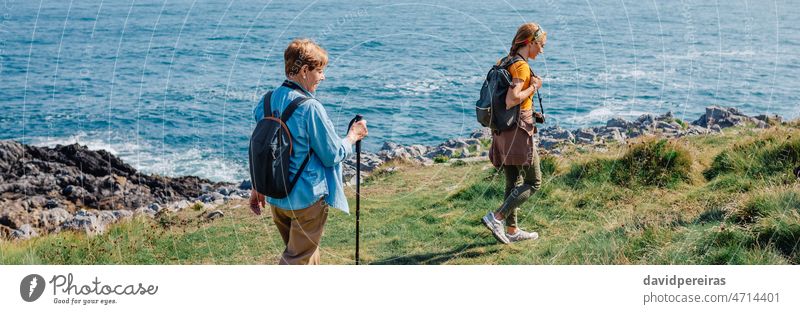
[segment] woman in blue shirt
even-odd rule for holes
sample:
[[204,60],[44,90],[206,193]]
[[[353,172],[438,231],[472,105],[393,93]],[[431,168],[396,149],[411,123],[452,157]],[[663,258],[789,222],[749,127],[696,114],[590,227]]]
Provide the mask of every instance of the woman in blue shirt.
[[[306,39],[294,39],[284,52],[286,81],[272,92],[270,102],[274,115],[279,116],[286,107],[297,97],[311,98],[303,103],[285,123],[291,134],[294,152],[290,160],[290,173],[301,176],[292,191],[285,199],[265,198],[253,190],[251,194],[251,208],[255,214],[260,215],[262,205],[270,204],[273,219],[286,246],[278,264],[320,264],[319,245],[326,220],[329,206],[348,212],[349,210],[343,187],[341,163],[353,153],[353,144],[368,135],[365,119],[353,124],[346,137],[341,138],[337,135],[324,107],[314,96],[317,87],[325,78],[324,71],[328,61],[327,52],[313,41]],[[263,97],[252,111],[257,122],[264,117]],[[302,174],[297,172],[309,151],[313,152]]]

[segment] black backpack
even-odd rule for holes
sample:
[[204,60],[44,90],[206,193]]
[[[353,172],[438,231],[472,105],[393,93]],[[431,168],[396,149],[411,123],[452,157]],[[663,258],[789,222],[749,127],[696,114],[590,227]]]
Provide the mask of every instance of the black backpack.
[[488,127],[493,130],[502,131],[510,128],[516,126],[519,113],[519,106],[515,106],[507,110],[505,100],[508,89],[512,83],[512,77],[507,68],[516,62],[524,59],[518,55],[511,57],[505,57],[499,64],[495,65],[489,71],[483,84],[480,92],[480,96],[476,104],[476,114],[478,122],[484,127]]
[[[258,192],[269,197],[279,199],[287,197],[292,191],[311,156],[311,149],[293,179],[290,180],[289,166],[290,158],[293,154],[292,137],[288,128],[285,123],[299,106],[309,98],[303,96],[294,99],[287,107],[279,118],[273,115],[270,100],[273,91],[269,91],[264,98],[264,118],[258,122],[250,138],[249,153],[250,176],[253,188]],[[294,82],[284,81],[283,86],[295,89],[300,89]]]

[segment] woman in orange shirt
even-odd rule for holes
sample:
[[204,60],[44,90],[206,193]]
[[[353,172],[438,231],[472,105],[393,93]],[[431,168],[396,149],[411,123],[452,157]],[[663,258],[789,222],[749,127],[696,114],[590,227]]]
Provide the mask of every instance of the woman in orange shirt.
[[534,116],[541,113],[534,113],[531,96],[541,87],[542,80],[534,75],[526,61],[534,59],[543,52],[547,39],[546,33],[537,23],[527,23],[520,26],[514,38],[509,55],[505,58],[512,58],[516,56],[523,58],[507,67],[513,79],[506,96],[506,108],[520,106],[520,114],[517,121],[517,127],[493,134],[489,158],[495,167],[502,167],[505,174],[505,201],[496,211],[487,213],[482,220],[499,242],[506,243],[538,239],[538,233],[525,231],[517,227],[517,217],[518,207],[528,199],[530,195],[540,188],[542,178],[538,153],[533,137],[536,132]]

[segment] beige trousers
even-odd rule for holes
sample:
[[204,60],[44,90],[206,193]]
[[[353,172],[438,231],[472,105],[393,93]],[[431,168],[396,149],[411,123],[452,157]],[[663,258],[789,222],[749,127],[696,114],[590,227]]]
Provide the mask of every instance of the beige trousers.
[[286,247],[278,263],[282,265],[316,265],[320,264],[320,257],[319,246],[328,214],[328,206],[323,198],[305,209],[293,210],[286,210],[271,205],[272,216]]

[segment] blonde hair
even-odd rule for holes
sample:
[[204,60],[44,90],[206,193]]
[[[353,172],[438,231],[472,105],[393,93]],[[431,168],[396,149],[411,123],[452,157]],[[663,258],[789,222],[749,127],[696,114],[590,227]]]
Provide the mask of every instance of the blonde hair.
[[284,52],[285,70],[286,76],[296,75],[301,69],[303,65],[308,66],[309,71],[326,66],[328,62],[328,55],[325,49],[324,49],[310,39],[303,38],[293,39]]
[[539,42],[545,38],[547,34],[538,24],[532,22],[523,24],[519,27],[513,39],[509,55],[513,54],[523,46],[533,41]]

